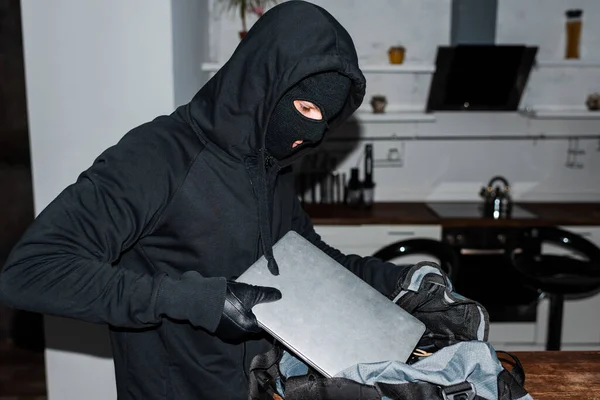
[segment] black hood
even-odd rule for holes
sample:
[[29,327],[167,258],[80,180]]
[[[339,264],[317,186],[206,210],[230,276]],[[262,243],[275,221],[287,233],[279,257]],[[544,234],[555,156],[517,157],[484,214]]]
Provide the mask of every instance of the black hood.
[[276,161],[265,153],[265,136],[271,115],[279,100],[289,89],[308,76],[322,72],[335,71],[348,77],[352,82],[345,105],[337,117],[328,122],[328,128],[323,137],[341,125],[362,103],[365,93],[365,79],[359,68],[355,46],[348,32],[323,8],[307,2],[295,0],[283,3],[272,8],[259,19],[244,37],[231,57],[195,96],[189,104],[180,108],[176,114],[190,124],[201,139],[213,143],[231,158],[245,163],[252,183],[253,194],[257,201],[257,212],[262,248],[271,272],[278,275],[278,267],[273,255],[271,229],[272,192],[279,169],[305,155],[311,148],[306,148],[283,160]]
[[345,107],[335,120],[330,122],[329,131],[333,130],[346,120],[362,103],[365,92],[365,79],[358,66],[357,56],[353,41],[347,31],[323,8],[304,1],[288,1],[271,8],[252,27],[238,46],[231,57],[197,94],[187,107],[187,120],[208,139],[234,158],[240,159],[257,154],[259,149],[264,148],[264,136],[271,113],[280,98],[290,88],[307,76],[324,71],[336,71],[349,77],[353,83]]

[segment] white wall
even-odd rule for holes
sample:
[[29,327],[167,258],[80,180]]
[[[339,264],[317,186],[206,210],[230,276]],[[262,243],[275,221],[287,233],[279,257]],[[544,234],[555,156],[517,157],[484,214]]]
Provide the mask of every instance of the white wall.
[[[393,45],[403,45],[407,48],[406,61],[420,61],[431,62],[435,59],[436,49],[431,46],[422,46],[424,36],[429,43],[448,44],[450,27],[450,0],[373,0],[369,1],[351,0],[320,0],[311,2],[325,8],[349,31],[355,43],[361,62],[374,63],[387,62],[387,49]],[[215,61],[223,61],[229,57],[239,42],[237,32],[242,29],[238,13],[224,10],[220,0],[210,0],[211,13],[210,44],[210,60]],[[248,20],[254,22],[256,18]]]
[[497,41],[504,43],[522,43],[539,46],[539,55],[541,60],[559,60],[564,57],[565,41],[565,31],[564,26],[566,9],[583,9],[583,24],[581,46],[581,60],[600,61],[598,50],[600,46],[600,26],[596,23],[600,17],[600,2],[592,0],[498,0]]
[[[514,198],[529,201],[600,201],[600,154],[598,141],[580,141],[579,146],[586,153],[578,158],[584,168],[566,168],[568,141],[556,141],[409,141],[405,142],[377,141],[374,146],[376,158],[385,158],[390,148],[404,149],[403,166],[398,168],[375,168],[376,200],[478,200],[478,191],[493,175],[502,174],[512,183]],[[407,49],[407,63],[434,63],[437,46],[449,44],[451,0],[376,0],[367,2],[350,0],[316,0],[312,2],[326,8],[346,27],[355,41],[361,65],[386,63],[386,51],[392,44],[403,44]],[[498,0],[497,43],[522,43],[539,46],[539,61],[561,61],[564,53],[564,10],[581,7],[584,11],[582,42],[582,61],[600,63],[600,3],[596,0]],[[395,134],[400,136],[505,135],[567,135],[600,134],[600,120],[534,120],[512,113],[436,113],[436,122],[383,124],[363,123],[348,129],[359,133],[362,138]],[[541,109],[582,109],[588,93],[600,90],[600,68],[542,67],[533,71],[521,105]],[[388,96],[389,108],[424,110],[429,88],[430,75],[369,74],[367,78],[366,109],[371,95],[380,93]],[[241,25],[237,14],[220,12],[220,6],[211,1],[210,42],[210,62],[224,62],[239,42],[237,33]],[[360,160],[361,141],[339,167],[340,172],[346,172]]]
[[[22,12],[35,209],[37,214],[106,148],[120,139],[128,130],[161,114],[172,112],[176,105],[186,102],[200,86],[200,71],[195,67],[204,56],[206,2],[193,0],[168,2],[161,0],[56,0],[49,2],[22,0]],[[106,327],[47,317],[46,326],[46,360],[49,400],[100,400],[115,399],[114,373]]]
[[526,1],[512,0],[500,0],[498,11],[497,40],[501,43],[522,43],[538,46],[538,59],[542,64],[542,68],[535,70],[528,89],[523,100],[523,106],[537,106],[541,103],[544,108],[582,108],[588,93],[600,90],[600,68],[564,68],[544,67],[543,63],[559,61],[564,58],[566,36],[564,10],[572,8],[583,9],[583,26],[581,38],[580,54],[582,63],[593,62],[600,66],[600,26],[596,23],[600,18],[600,2],[592,0],[576,0],[560,1],[530,0]]

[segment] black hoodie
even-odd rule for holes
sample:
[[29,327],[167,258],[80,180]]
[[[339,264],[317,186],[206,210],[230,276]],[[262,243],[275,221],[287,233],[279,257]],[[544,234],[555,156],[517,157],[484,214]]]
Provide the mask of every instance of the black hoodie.
[[248,384],[245,371],[253,356],[268,349],[269,342],[262,337],[242,344],[228,344],[212,335],[221,317],[227,279],[238,276],[263,254],[270,256],[271,244],[294,229],[383,293],[390,293],[398,270],[371,258],[344,255],[323,243],[297,200],[289,165],[294,159],[265,168],[264,135],[272,109],[285,91],[310,74],[334,70],[349,77],[353,84],[345,107],[329,130],[335,129],[362,104],[366,82],[359,68],[354,45],[347,31],[323,8],[301,1],[288,1],[271,9],[253,26],[229,60],[187,105],[130,131],[115,145],[103,152],[85,172],[42,211],[13,250],[0,277],[0,300],[16,308],[110,325],[119,399],[245,399]]

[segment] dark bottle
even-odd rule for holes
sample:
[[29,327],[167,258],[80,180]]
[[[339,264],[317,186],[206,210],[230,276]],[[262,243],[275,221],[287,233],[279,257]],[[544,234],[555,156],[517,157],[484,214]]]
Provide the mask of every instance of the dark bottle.
[[362,192],[361,183],[359,177],[359,168],[352,168],[350,178],[348,182],[347,191],[347,203],[352,206],[358,206],[362,204]]
[[363,184],[362,191],[363,202],[366,207],[372,206],[374,199],[374,189],[375,185],[373,179],[373,144],[365,144],[365,156],[364,163],[365,179]]

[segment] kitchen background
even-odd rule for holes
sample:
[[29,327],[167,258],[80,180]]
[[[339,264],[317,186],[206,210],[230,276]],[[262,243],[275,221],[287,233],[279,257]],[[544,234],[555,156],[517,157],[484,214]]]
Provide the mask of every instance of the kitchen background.
[[[348,30],[354,39],[367,82],[367,92],[362,113],[356,116],[358,127],[353,124],[347,129],[350,135],[364,138],[398,135],[412,137],[416,140],[374,142],[375,160],[385,160],[395,148],[401,160],[398,167],[375,168],[375,199],[381,201],[460,200],[477,200],[479,187],[495,174],[503,175],[511,182],[514,199],[532,201],[596,201],[600,199],[600,141],[582,139],[577,146],[585,152],[576,158],[581,168],[566,167],[569,145],[569,140],[551,141],[480,140],[466,141],[418,141],[431,136],[515,136],[558,135],[563,136],[596,135],[600,133],[600,114],[578,113],[586,110],[585,101],[589,93],[600,91],[600,24],[595,23],[600,17],[600,3],[593,0],[566,1],[562,0],[516,0],[482,1],[488,5],[497,4],[495,44],[523,44],[538,47],[537,67],[533,68],[520,107],[550,112],[536,118],[516,112],[439,112],[424,115],[438,46],[451,45],[452,2],[435,0],[404,0],[372,1],[324,0],[315,2],[332,12]],[[207,27],[209,35],[208,64],[204,69],[211,71],[228,58],[239,41],[237,36],[241,26],[238,14],[221,12],[224,5],[214,0],[209,2],[210,18]],[[578,8],[584,10],[580,61],[564,61],[565,45],[565,9]],[[389,47],[400,45],[406,48],[404,68],[386,69]],[[386,95],[388,103],[387,114],[379,116],[371,114],[370,97],[377,94]],[[337,168],[343,173],[356,164],[364,147],[354,144],[355,151]],[[489,79],[494,80],[499,72],[489,70]]]
[[[326,8],[348,29],[356,44],[369,89],[362,110],[327,143],[327,150],[338,157],[334,170],[349,176],[350,168],[362,165],[364,145],[373,143],[376,202],[480,201],[479,190],[495,174],[508,178],[515,201],[568,202],[600,202],[600,111],[590,113],[584,104],[588,95],[600,91],[600,3],[595,0],[500,0],[496,1],[406,0],[323,0],[314,2]],[[0,185],[3,194],[0,198],[0,258],[4,257],[27,224],[104,149],[114,143],[129,129],[186,102],[239,44],[240,18],[217,0],[88,0],[20,1],[0,0],[1,41],[0,78]],[[466,24],[466,32],[485,39],[487,44],[523,44],[537,47],[536,62],[517,111],[472,112],[468,111],[423,112],[428,100],[438,47],[454,44],[461,22],[456,15],[456,4],[472,5],[477,2],[493,9],[488,25]],[[55,318],[45,318],[46,374],[51,399],[115,399],[113,370],[106,330],[101,327]],[[328,241],[349,251],[368,254],[395,238],[414,236],[440,239],[443,233],[440,225],[337,225],[327,223],[316,227]],[[600,348],[599,295],[590,300],[568,302],[565,311],[565,349]],[[536,322],[495,324],[491,339],[503,349],[544,349],[548,304],[541,302]],[[583,9],[580,59],[565,61],[565,10]],[[406,51],[403,65],[389,66],[388,48],[403,45]],[[384,114],[373,114],[369,103],[372,95],[385,95],[388,103]],[[600,244],[600,225],[589,227],[568,227]],[[2,336],[11,333],[5,317],[0,328]],[[496,80],[498,72],[489,70],[489,80]],[[250,14],[248,25],[256,19]]]

